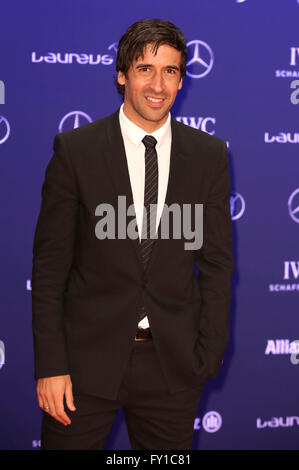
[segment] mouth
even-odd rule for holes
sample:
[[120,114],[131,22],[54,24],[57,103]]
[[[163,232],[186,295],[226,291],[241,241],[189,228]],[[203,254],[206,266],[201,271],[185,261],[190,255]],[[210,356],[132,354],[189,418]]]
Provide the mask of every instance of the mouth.
[[151,107],[158,108],[162,106],[165,100],[165,98],[159,98],[151,96],[147,96],[145,97],[147,102]]

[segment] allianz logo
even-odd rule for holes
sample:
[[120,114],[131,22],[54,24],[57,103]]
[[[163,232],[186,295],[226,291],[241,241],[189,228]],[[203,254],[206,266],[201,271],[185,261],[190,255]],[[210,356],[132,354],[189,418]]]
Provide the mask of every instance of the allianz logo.
[[268,338],[267,343],[265,350],[265,355],[271,355],[269,354],[277,355],[299,353],[299,341],[295,340],[292,341],[292,342],[288,339],[269,339]]
[[64,53],[60,53],[48,52],[47,55],[40,55],[35,52],[32,52],[31,59],[32,63],[37,63],[44,62],[52,64],[71,64],[74,62],[78,64],[83,64],[96,65],[100,64],[105,65],[111,65],[114,60],[112,55],[108,54],[96,54],[76,53],[72,53],[68,52]]
[[257,422],[256,427],[259,429],[267,428],[268,427],[272,428],[285,427],[292,427],[295,425],[299,426],[299,417],[297,416],[292,416],[288,417],[284,417],[286,418],[280,417],[273,417],[269,420],[264,422],[261,418],[257,418]]
[[201,421],[201,418],[196,418],[194,422],[194,430],[198,430],[201,429],[201,424],[204,431],[205,431],[209,433],[214,433],[218,431],[222,426],[222,418],[221,414],[216,411],[210,411],[206,413],[205,414],[202,419]]
[[273,135],[271,136],[269,132],[265,132],[264,137],[264,142],[267,143],[285,143],[298,144],[299,142],[299,133],[295,132],[291,133],[292,132],[284,133],[286,132],[281,132],[277,135]]

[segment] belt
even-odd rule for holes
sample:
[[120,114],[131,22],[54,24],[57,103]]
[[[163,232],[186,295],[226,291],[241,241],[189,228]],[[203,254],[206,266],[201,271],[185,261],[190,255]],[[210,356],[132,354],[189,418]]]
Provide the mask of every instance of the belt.
[[144,328],[137,328],[136,334],[134,338],[134,341],[148,341],[152,339],[152,334],[150,328],[142,329]]

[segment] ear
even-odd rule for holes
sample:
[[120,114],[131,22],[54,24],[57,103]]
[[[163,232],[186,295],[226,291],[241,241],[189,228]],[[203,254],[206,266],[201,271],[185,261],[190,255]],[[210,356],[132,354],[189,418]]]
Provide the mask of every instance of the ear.
[[125,80],[126,80],[125,76],[123,72],[119,71],[118,74],[118,83],[121,85],[125,85]]
[[183,82],[183,78],[181,77],[178,85],[178,89],[179,91],[182,87]]

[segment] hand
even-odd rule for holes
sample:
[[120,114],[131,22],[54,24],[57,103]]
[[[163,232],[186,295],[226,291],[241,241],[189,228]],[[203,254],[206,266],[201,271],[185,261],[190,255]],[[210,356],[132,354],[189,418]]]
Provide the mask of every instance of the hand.
[[70,425],[71,421],[65,412],[63,404],[64,395],[65,395],[66,403],[69,410],[74,411],[76,410],[74,403],[72,389],[72,384],[70,375],[59,375],[61,376],[56,376],[38,379],[37,386],[37,393],[39,406],[45,411],[58,421],[65,425]]

